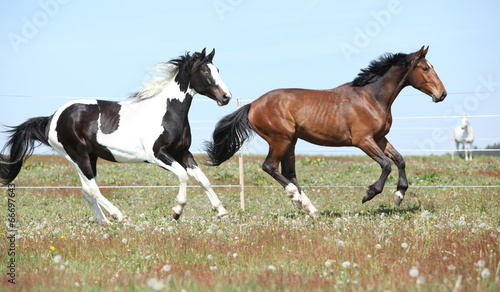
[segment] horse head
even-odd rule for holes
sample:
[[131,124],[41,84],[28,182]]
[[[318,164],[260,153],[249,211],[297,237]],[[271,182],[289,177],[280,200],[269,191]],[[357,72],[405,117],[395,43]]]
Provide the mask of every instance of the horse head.
[[461,125],[461,129],[465,131],[466,130],[470,127],[470,123],[467,117],[463,115]]
[[206,55],[206,49],[203,49],[193,64],[191,70],[190,85],[196,92],[206,96],[216,101],[220,107],[221,106],[228,104],[232,96],[228,88],[219,75],[219,70],[211,63],[215,54],[215,49],[208,55]]
[[424,51],[424,45],[420,50],[415,53],[412,61],[410,67],[408,74],[408,81],[410,85],[428,95],[431,96],[434,102],[439,102],[444,100],[447,95],[446,89],[439,78],[433,67],[425,58],[428,51],[428,46]]

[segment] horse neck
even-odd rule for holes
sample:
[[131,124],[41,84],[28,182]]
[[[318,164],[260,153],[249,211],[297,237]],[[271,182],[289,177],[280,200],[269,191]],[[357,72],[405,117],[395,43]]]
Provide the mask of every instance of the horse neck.
[[388,113],[391,111],[391,107],[396,98],[403,88],[408,85],[406,78],[409,69],[397,66],[394,66],[389,69],[390,70],[370,86],[371,94],[375,99],[379,103],[380,107]]
[[181,86],[175,81],[175,78],[173,78],[162,91],[154,98],[158,98],[163,101],[168,101],[177,100],[181,102],[185,107],[187,107],[186,111],[188,110],[191,104],[193,97],[196,93],[193,89],[189,88],[189,84],[186,91],[181,90]]
[[[197,93],[192,89],[188,88],[186,91],[182,91],[178,83],[172,78],[163,89],[156,96],[137,102],[132,101],[135,106],[141,108],[148,109],[148,113],[151,115],[159,115],[163,116],[166,110],[174,110],[180,119],[182,115],[183,116],[187,117],[192,102],[193,96]],[[169,109],[169,104],[173,104],[171,103],[176,103],[175,108]]]

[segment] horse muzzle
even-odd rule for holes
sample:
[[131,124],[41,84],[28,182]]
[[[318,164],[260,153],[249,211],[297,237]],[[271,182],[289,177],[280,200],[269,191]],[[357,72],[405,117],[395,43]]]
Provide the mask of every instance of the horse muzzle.
[[433,93],[432,96],[432,100],[436,103],[443,101],[446,97],[447,96],[447,92],[446,91],[442,91],[444,92],[441,92],[441,94],[437,94]]
[[228,104],[232,97],[231,94],[225,94],[220,98],[219,98],[216,100],[218,105],[220,106],[224,106]]

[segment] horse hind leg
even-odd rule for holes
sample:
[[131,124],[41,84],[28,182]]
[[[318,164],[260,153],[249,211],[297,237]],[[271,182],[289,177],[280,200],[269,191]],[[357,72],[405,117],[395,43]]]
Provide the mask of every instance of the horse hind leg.
[[87,201],[97,221],[101,225],[111,224],[102,211],[99,205],[103,206],[108,213],[120,223],[124,217],[121,211],[117,208],[105,198],[101,194],[95,180],[96,174],[96,165],[97,157],[86,155],[74,159],[62,151],[58,151],[59,153],[73,164],[79,175],[82,185],[82,194]]
[[297,187],[298,191],[299,191],[302,203],[302,207],[307,211],[308,211],[311,217],[316,218],[320,217],[321,215],[319,212],[311,202],[300,187],[297,180],[296,176],[295,165],[295,156],[294,152],[297,139],[295,139],[290,146],[287,151],[282,161],[281,160],[282,175],[286,178]]
[[280,141],[276,140],[271,140],[268,156],[266,158],[262,166],[262,169],[271,176],[284,187],[287,195],[298,209],[302,209],[302,200],[299,188],[282,174],[278,170],[279,165],[283,158],[290,144],[287,142]]

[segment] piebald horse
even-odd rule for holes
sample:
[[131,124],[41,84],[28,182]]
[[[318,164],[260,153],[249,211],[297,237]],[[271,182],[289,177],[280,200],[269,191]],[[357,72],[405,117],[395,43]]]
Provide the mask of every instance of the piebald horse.
[[111,223],[103,213],[101,207],[119,222],[125,217],[121,211],[105,198],[100,192],[96,182],[96,162],[99,157],[109,161],[125,163],[145,162],[157,165],[174,173],[180,181],[180,188],[171,214],[175,220],[179,218],[186,203],[186,188],[189,175],[196,179],[208,196],[212,206],[220,217],[228,214],[211,187],[209,181],[198,166],[189,150],[191,142],[191,135],[188,114],[194,95],[199,93],[216,101],[219,106],[227,105],[231,98],[231,94],[212,62],[215,49],[208,56],[204,48],[201,53],[186,54],[168,62],[159,64],[155,69],[164,75],[155,78],[145,85],[143,89],[124,101],[118,102],[99,100],[83,100],[69,102],[57,110],[52,116],[32,118],[20,125],[12,128],[8,131],[11,135],[2,152],[8,151],[9,155],[0,155],[0,182],[5,185],[11,183],[19,173],[24,162],[33,152],[37,141],[49,146],[66,159],[76,168],[82,184],[82,192],[99,224]]
[[[321,215],[301,189],[297,181],[295,166],[295,145],[299,138],[318,145],[329,146],[355,146],[361,149],[381,166],[382,172],[378,180],[369,186],[362,199],[363,204],[382,192],[386,180],[391,170],[390,158],[398,168],[399,178],[394,199],[397,205],[401,204],[408,186],[403,157],[398,153],[385,137],[391,128],[392,121],[391,106],[402,89],[409,85],[432,97],[433,102],[443,101],[447,94],[433,67],[425,58],[428,50],[422,47],[418,52],[407,54],[386,54],[371,62],[367,69],[363,69],[353,81],[330,90],[288,89],[278,89],[266,93],[251,103],[244,106],[235,112],[226,116],[219,121],[213,133],[213,141],[205,143],[209,159],[208,164],[217,166],[231,157],[251,135],[252,130],[269,143],[269,151],[262,168],[284,187],[286,192],[298,209],[305,208],[314,218]],[[281,162],[281,173],[277,170]]]

